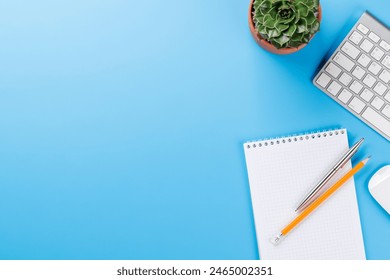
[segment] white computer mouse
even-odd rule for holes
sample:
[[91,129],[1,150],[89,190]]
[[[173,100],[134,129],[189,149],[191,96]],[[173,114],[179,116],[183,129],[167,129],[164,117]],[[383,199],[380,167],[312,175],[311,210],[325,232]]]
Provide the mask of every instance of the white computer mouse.
[[378,170],[372,177],[369,182],[368,187],[369,191],[371,194],[380,205],[390,214],[390,165],[387,165]]

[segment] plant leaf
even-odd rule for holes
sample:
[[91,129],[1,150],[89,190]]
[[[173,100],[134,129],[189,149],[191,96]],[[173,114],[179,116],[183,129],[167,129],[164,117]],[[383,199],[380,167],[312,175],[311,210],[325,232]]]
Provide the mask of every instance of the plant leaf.
[[273,29],[269,30],[267,35],[268,35],[269,38],[273,38],[277,37],[281,35],[281,32],[276,29]]
[[318,10],[319,6],[319,0],[312,0],[313,4],[312,8],[315,8],[313,9]]
[[280,23],[287,24],[288,24],[294,20],[295,20],[296,15],[295,17],[295,15],[290,18],[286,19],[280,19]]
[[304,36],[303,37],[303,41],[304,43],[308,43],[310,40],[311,36],[312,35],[308,34]]
[[277,9],[276,7],[272,7],[268,12],[268,13],[272,18],[276,19],[276,17],[278,13],[277,14]]
[[256,26],[257,31],[261,34],[265,35],[268,34],[267,29],[265,26],[261,25],[257,27]]
[[308,32],[307,23],[306,19],[304,18],[302,18],[298,21],[297,26],[297,33],[301,33]]
[[301,17],[307,17],[309,11],[309,7],[305,4],[304,3],[300,3],[296,5],[297,9],[299,12]]
[[296,33],[292,36],[291,41],[298,42],[301,44],[302,43],[302,39],[304,35],[305,34],[300,33]]
[[271,44],[275,46],[275,47],[279,49],[283,47],[283,45],[282,45],[277,41],[274,40],[276,39],[273,39],[269,40]]
[[295,19],[294,23],[297,24],[301,17],[301,16],[299,9],[296,13]]
[[295,32],[296,32],[297,28],[297,26],[295,25],[291,25],[287,30],[285,33],[287,36],[292,37]]
[[274,41],[280,43],[278,44],[282,46],[285,45],[288,41],[289,43],[290,38],[287,36],[283,34],[282,35],[278,37],[273,39]]
[[276,21],[277,20],[272,19],[271,16],[267,17],[268,16],[267,14],[264,18],[264,23],[263,21],[264,26],[270,28],[274,28]]
[[284,24],[278,23],[276,25],[275,23],[275,28],[280,32],[282,32],[287,29],[289,28],[289,26]]
[[262,23],[264,22],[264,16],[260,14],[258,14],[254,16],[254,19],[259,22]]
[[319,31],[320,27],[320,25],[318,21],[314,22],[310,27],[310,33],[313,34]]
[[289,44],[290,47],[299,47],[302,43],[298,41],[290,41]]
[[259,5],[259,8],[262,9],[269,9],[272,5],[271,1],[267,0],[262,1]]
[[309,12],[307,18],[306,16],[307,23],[308,25],[312,25],[317,19],[315,15],[314,16],[314,12],[310,11]]

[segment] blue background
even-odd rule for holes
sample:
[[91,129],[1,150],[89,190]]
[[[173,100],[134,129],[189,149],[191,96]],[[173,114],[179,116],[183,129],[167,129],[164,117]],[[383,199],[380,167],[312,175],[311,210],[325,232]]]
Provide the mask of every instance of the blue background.
[[376,133],[313,86],[310,80],[317,66],[328,49],[350,19],[356,19],[366,8],[389,26],[390,1],[342,0],[322,1],[323,15],[321,31],[303,51],[289,56],[277,56],[266,52],[256,45],[249,32],[247,21],[248,1],[238,0],[176,0],[50,1],[46,0],[28,1],[0,1],[0,259],[259,259],[257,247],[242,143],[248,140],[314,130],[347,127],[351,143],[364,135],[367,141],[357,160],[367,154],[374,155],[371,164],[355,178],[367,258],[372,259],[390,259],[390,216],[373,200],[367,189],[367,182],[375,170],[390,162],[390,143]]

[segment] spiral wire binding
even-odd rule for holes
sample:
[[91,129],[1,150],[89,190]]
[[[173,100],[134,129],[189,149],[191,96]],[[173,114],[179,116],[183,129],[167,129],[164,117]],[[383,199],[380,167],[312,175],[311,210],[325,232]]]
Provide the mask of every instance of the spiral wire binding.
[[282,144],[307,140],[321,138],[336,136],[340,134],[345,134],[347,129],[341,128],[338,129],[328,130],[316,131],[305,133],[299,134],[295,134],[282,137],[270,138],[254,141],[250,141],[245,144],[247,149],[264,147],[278,145]]

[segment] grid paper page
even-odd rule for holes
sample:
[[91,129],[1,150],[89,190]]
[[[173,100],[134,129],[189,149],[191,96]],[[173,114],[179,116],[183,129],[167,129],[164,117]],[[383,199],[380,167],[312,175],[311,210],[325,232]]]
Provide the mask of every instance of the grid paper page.
[[[294,229],[276,246],[269,241],[272,236],[281,231],[296,215],[294,211],[297,205],[307,193],[333,166],[336,162],[349,148],[346,129],[289,137],[278,139],[245,143],[244,147],[250,186],[258,245],[261,259],[365,259],[364,247],[354,183],[354,179],[350,180]],[[353,167],[349,161],[326,186],[327,189]]]

